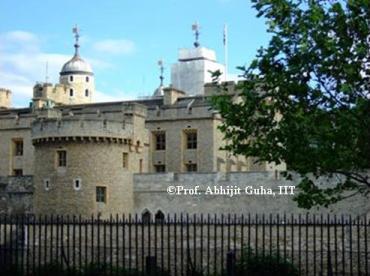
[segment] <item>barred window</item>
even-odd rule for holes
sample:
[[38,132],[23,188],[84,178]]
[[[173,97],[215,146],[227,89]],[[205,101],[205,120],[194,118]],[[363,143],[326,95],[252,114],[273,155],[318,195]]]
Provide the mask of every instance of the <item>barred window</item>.
[[64,150],[62,150],[57,152],[57,159],[58,157],[57,163],[58,161],[58,167],[66,167],[67,165],[67,152]]
[[13,175],[16,176],[23,176],[23,170],[21,169],[14,169],[13,171]]
[[187,149],[196,149],[197,147],[197,132],[195,131],[191,131],[193,132],[188,132],[186,133],[186,137]]
[[14,140],[14,147],[15,151],[14,152],[15,156],[22,156],[23,154],[23,140]]
[[187,173],[188,172],[196,172],[197,170],[197,164],[189,163],[191,164],[186,164]]
[[106,187],[98,186],[96,188],[96,202],[105,203],[106,203]]
[[166,134],[163,132],[159,133],[157,133],[155,134],[155,138],[156,150],[165,150],[166,148]]
[[153,166],[155,167],[155,171],[158,173],[165,172],[166,168],[166,166],[162,164],[157,165]]

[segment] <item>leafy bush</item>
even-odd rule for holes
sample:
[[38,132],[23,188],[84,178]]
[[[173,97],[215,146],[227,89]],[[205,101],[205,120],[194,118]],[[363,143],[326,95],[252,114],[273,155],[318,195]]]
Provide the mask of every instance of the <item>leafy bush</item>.
[[240,276],[244,275],[263,276],[268,276],[272,275],[277,276],[292,276],[299,275],[297,268],[288,260],[285,259],[277,253],[270,254],[265,252],[264,256],[261,252],[256,253],[252,248],[248,247],[243,249],[243,252],[239,260],[237,260],[236,267],[236,275]]

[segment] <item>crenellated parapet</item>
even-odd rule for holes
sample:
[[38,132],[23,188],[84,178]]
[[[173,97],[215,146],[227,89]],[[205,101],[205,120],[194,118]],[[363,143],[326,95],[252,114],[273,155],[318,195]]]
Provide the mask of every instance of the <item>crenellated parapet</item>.
[[107,120],[103,118],[101,119],[62,118],[55,118],[49,119],[41,118],[36,120],[32,124],[32,141],[34,145],[39,143],[67,142],[79,141],[90,142],[106,142],[113,143],[130,144],[133,136],[133,124],[117,121]]
[[173,121],[181,119],[184,120],[194,120],[209,119],[217,117],[218,113],[210,107],[210,103],[208,98],[204,96],[195,96],[193,97],[181,97],[176,100],[176,102],[171,105],[164,106],[158,106],[148,108],[148,115],[147,122],[168,120],[166,121]]
[[218,83],[209,83],[205,84],[205,95],[207,96],[211,96],[226,92],[227,94],[232,95],[236,94],[242,91],[240,91],[240,87],[245,83],[245,80],[241,80],[237,81],[229,81]]
[[33,88],[33,105],[34,109],[43,109],[52,108],[56,104],[60,104],[66,102],[68,95],[68,85],[62,84],[41,83],[37,83]]

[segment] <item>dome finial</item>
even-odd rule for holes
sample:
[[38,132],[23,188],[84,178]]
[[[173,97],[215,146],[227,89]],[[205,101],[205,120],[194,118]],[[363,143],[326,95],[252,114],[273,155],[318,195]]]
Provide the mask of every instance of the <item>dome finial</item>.
[[74,43],[75,51],[75,56],[79,56],[79,46],[80,48],[79,41],[79,37],[80,37],[78,25],[75,25],[74,29],[73,27],[73,32],[75,35],[75,45]]
[[200,46],[199,40],[199,36],[200,32],[199,34],[200,24],[199,26],[198,22],[196,22],[192,25],[192,29],[193,31],[195,36],[195,40],[194,45],[196,48]]

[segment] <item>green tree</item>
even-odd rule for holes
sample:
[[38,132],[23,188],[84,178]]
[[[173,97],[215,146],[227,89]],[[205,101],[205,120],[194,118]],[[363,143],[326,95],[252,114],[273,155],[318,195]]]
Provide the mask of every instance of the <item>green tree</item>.
[[[235,101],[226,91],[212,98],[214,106],[225,119],[220,128],[228,142],[225,149],[237,154],[256,157],[260,161],[281,163],[285,161],[290,171],[284,175],[290,179],[292,170],[302,177],[298,186],[300,191],[295,199],[300,207],[307,208],[317,205],[328,205],[359,193],[367,196],[370,191],[369,169],[370,165],[370,95],[369,91],[370,61],[370,0],[331,1],[315,0],[251,0],[260,17],[265,17],[268,29],[272,36],[268,46],[259,49],[255,59],[248,67],[240,67],[246,80],[238,86],[239,92],[239,101]],[[314,179],[321,176],[334,177],[336,185],[329,188],[317,186]]]

